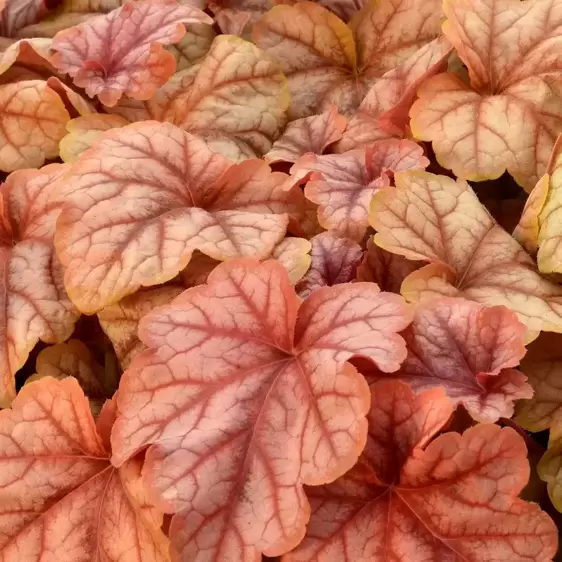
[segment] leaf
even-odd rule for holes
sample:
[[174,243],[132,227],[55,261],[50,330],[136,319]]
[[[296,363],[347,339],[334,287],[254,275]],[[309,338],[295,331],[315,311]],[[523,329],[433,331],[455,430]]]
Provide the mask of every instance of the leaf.
[[65,269],[65,286],[73,302],[83,312],[92,314],[145,286],[157,285],[174,278],[189,262],[195,248],[217,260],[241,256],[267,257],[278,242],[284,238],[288,222],[288,214],[295,210],[294,194],[283,189],[286,174],[274,173],[263,161],[249,160],[237,165],[210,150],[205,142],[172,125],[148,121],[110,131],[75,163],[65,177],[67,203],[57,225],[56,248]]
[[293,6],[277,5],[254,25],[252,36],[255,43],[273,55],[279,62],[288,80],[292,99],[289,114],[291,119],[306,117],[326,110],[335,103],[342,114],[351,115],[361,102],[367,92],[377,79],[406,60],[421,47],[441,34],[441,10],[439,0],[383,0],[367,4],[354,18],[349,26],[325,8],[313,2],[300,2]]
[[441,435],[427,444],[446,422],[451,412],[451,405],[440,389],[428,390],[415,398],[406,383],[386,381],[372,387],[372,407],[369,416],[369,434],[366,448],[357,466],[330,486],[308,490],[312,512],[305,539],[295,551],[284,557],[284,562],[337,562],[352,560],[356,562],[443,562],[457,560],[488,562],[503,560],[513,562],[546,562],[551,560],[557,549],[557,530],[552,520],[536,505],[517,498],[530,476],[524,441],[514,430],[490,424],[481,424],[468,429],[461,435],[452,432]]
[[429,160],[423,156],[423,148],[409,140],[388,139],[367,147],[340,154],[318,156],[313,154],[308,154],[300,158],[291,169],[291,175],[297,178],[307,178],[304,196],[318,205],[318,221],[324,228],[332,230],[339,235],[357,240],[362,239],[369,224],[368,216],[370,203],[377,190],[390,185],[392,175],[396,172],[412,169],[423,169],[429,164]]
[[562,84],[557,76],[562,59],[558,49],[562,42],[562,16],[560,0],[532,0],[526,3],[515,0],[476,0],[472,2],[448,0],[443,7],[447,19],[443,30],[468,68],[471,87],[455,74],[446,73],[430,78],[418,91],[419,99],[411,109],[411,127],[415,138],[432,142],[439,163],[461,178],[476,181],[498,178],[507,170],[524,189],[530,190],[545,171],[549,156],[557,136],[562,130]]
[[212,43],[216,36],[216,33],[211,26],[202,23],[200,24],[190,24],[182,39],[175,45],[168,46],[167,49],[174,57],[176,61],[176,71],[179,72],[189,69],[194,65],[202,62],[210,49]]
[[289,104],[289,97],[286,80],[278,64],[270,57],[249,42],[233,36],[218,36],[213,42],[207,55],[201,64],[189,87],[182,83],[182,90],[169,101],[163,119],[206,139],[211,148],[236,161],[262,155],[269,151],[273,142],[280,134],[286,120],[286,110]]
[[551,428],[547,450],[537,465],[537,471],[540,479],[547,483],[547,489],[551,502],[558,511],[562,511],[562,432],[559,420],[557,420]]
[[466,182],[421,171],[411,171],[395,175],[396,188],[382,189],[375,195],[371,209],[371,224],[376,229],[375,243],[383,248],[412,260],[423,260],[431,263],[407,276],[402,286],[402,293],[409,301],[417,301],[423,298],[439,296],[462,296],[485,305],[504,305],[516,312],[528,329],[528,341],[540,331],[562,331],[562,288],[539,275],[532,260],[515,240],[497,224]]
[[409,260],[400,255],[389,252],[375,245],[371,236],[366,245],[366,251],[363,259],[357,268],[357,280],[376,283],[384,291],[400,293],[402,283],[408,275],[422,266],[424,262]]
[[2,293],[0,324],[0,404],[6,406],[15,396],[15,386],[14,375],[25,363],[31,350],[39,340],[49,343],[63,342],[71,335],[77,315],[64,291],[61,266],[54,253],[53,240],[55,232],[55,224],[63,203],[58,197],[56,183],[67,168],[54,164],[39,170],[24,170],[12,173],[0,189],[2,217],[0,223],[0,262],[2,285]]
[[36,23],[45,12],[45,7],[42,0],[3,0],[3,4],[0,15],[0,36],[5,37],[15,37],[17,32],[28,25]]
[[185,32],[184,23],[212,23],[211,18],[195,7],[179,4],[174,0],[155,0],[151,2],[128,3],[106,15],[102,15],[60,32],[54,38],[52,48],[56,52],[51,61],[59,71],[70,75],[78,87],[83,87],[91,98],[97,95],[102,104],[113,107],[124,94],[135,99],[146,100],[153,96],[156,90],[166,82],[176,70],[175,57],[162,46],[180,42]]
[[59,381],[48,377],[23,387],[9,410],[0,411],[0,539],[0,557],[4,560],[38,562],[50,557],[58,562],[89,562],[102,559],[108,562],[169,562],[167,539],[160,530],[162,519],[150,501],[141,479],[141,461],[135,458],[116,470],[109,461],[110,453],[104,449],[102,436],[98,434],[85,397],[76,380],[69,378]]
[[128,0],[63,0],[55,2],[58,8],[53,12],[49,13],[48,17],[34,24],[28,25],[17,32],[16,36],[21,37],[53,37],[60,31],[77,25],[96,15],[108,13],[122,6]]
[[271,257],[279,261],[283,267],[287,270],[291,284],[294,285],[302,279],[311,266],[311,258],[310,254],[312,245],[308,240],[301,238],[287,237],[274,247]]
[[452,298],[440,298],[419,303],[415,309],[413,322],[402,334],[408,346],[408,356],[397,372],[392,375],[408,383],[415,392],[433,388],[443,388],[454,404],[463,404],[473,419],[482,422],[496,422],[500,417],[511,418],[514,410],[514,400],[533,397],[533,390],[522,373],[514,369],[525,354],[524,338],[526,330],[514,313],[502,306],[486,307],[464,299]]
[[550,178],[549,174],[545,174],[537,183],[528,197],[518,223],[513,232],[513,236],[525,249],[530,255],[536,255],[538,251],[540,230],[540,223],[539,216],[546,203],[548,197],[550,186]]
[[27,80],[16,83],[0,85],[0,170],[9,172],[28,167],[41,167],[46,160],[58,157],[59,143],[65,134],[65,125],[70,117],[60,97],[43,80]]
[[529,196],[516,233],[530,249],[537,251],[537,262],[540,271],[546,273],[557,273],[562,271],[562,250],[560,246],[560,228],[559,223],[561,215],[562,195],[562,136],[560,136],[554,146],[545,174],[539,181]]
[[[150,350],[137,357],[123,376],[117,400],[119,415],[111,437],[116,467],[148,444],[145,473],[167,510],[175,512],[170,528],[170,538],[181,559],[198,561],[219,559],[229,552],[236,552],[237,560],[257,560],[260,551],[272,557],[296,546],[303,536],[309,508],[301,485],[318,485],[332,480],[351,468],[363,447],[369,403],[366,382],[346,360],[357,354],[372,360],[384,371],[396,370],[405,355],[404,342],[398,334],[410,321],[408,310],[400,296],[381,293],[374,284],[345,285],[318,290],[301,304],[282,265],[273,260],[261,264],[249,258],[227,261],[212,272],[206,285],[187,290],[170,305],[155,310],[141,321],[138,335]],[[150,400],[149,417],[139,413]]]
[[253,24],[266,12],[273,6],[273,0],[209,0],[209,8],[213,13],[219,27],[224,34],[235,35],[243,35],[250,30]]
[[[348,21],[362,8],[368,3],[368,0],[316,0],[316,3],[325,7],[335,14],[344,21]],[[276,0],[275,4],[282,4],[293,5],[299,2],[295,0]]]
[[347,124],[346,118],[339,114],[336,107],[332,106],[330,110],[322,114],[295,120],[289,123],[283,134],[273,145],[271,149],[265,156],[266,160],[271,163],[282,162],[295,162],[306,153],[323,154],[329,146],[341,138]]
[[144,101],[121,98],[117,105],[110,107],[104,107],[104,110],[111,114],[118,115],[130,122],[150,120],[165,121],[165,117],[170,108],[171,102],[179,95],[185,92],[192,84],[200,65],[195,65],[188,69],[178,72],[171,77],[166,84],[157,90],[152,98]]
[[71,120],[65,125],[68,132],[62,139],[59,145],[60,156],[63,161],[68,163],[75,162],[83,152],[92,147],[95,141],[105,132],[115,128],[120,128],[130,123],[118,115],[113,115],[94,113],[90,115],[81,116]]
[[[0,74],[4,74],[17,63],[28,68],[45,68],[50,71],[57,72],[48,60],[48,55],[51,43],[50,39],[33,38],[35,39],[29,39],[17,41],[11,44],[0,53]],[[7,79],[4,75],[2,79]]]
[[36,374],[26,380],[26,384],[46,377],[50,377],[61,380],[70,376],[76,378],[85,394],[90,398],[102,400],[107,396],[104,387],[104,376],[103,367],[97,363],[85,344],[78,340],[72,339],[64,343],[60,343],[43,349],[39,354],[36,361]]
[[517,406],[515,421],[527,430],[534,432],[542,431],[558,424],[562,421],[562,354],[560,350],[561,336],[551,333],[543,333],[533,342],[529,345],[527,353],[521,362],[521,370],[527,377],[534,391],[534,395],[531,399],[520,401]]
[[304,277],[296,286],[297,294],[302,298],[306,298],[313,292],[321,287],[337,285],[343,283],[348,283],[355,280],[357,267],[363,256],[363,252],[360,246],[355,241],[348,238],[341,238],[331,232],[325,232],[314,236],[311,240],[312,247],[311,254],[312,261],[310,268]]
[[335,146],[336,152],[343,152],[392,137],[409,137],[409,112],[418,88],[430,77],[443,70],[452,50],[451,46],[447,39],[441,36],[420,48],[402,63],[376,80],[350,120],[341,140]]
[[98,319],[103,330],[111,341],[120,365],[123,370],[128,369],[134,357],[147,348],[139,339],[137,333],[139,323],[141,319],[155,308],[169,303],[176,297],[183,292],[184,288],[170,285],[165,286],[142,290],[121,300],[117,303],[106,307],[98,312]]
[[[294,285],[303,277],[310,267],[311,261],[310,253],[311,249],[311,244],[306,238],[299,238],[287,237],[279,242],[265,259],[272,258],[278,260],[288,272],[292,284]],[[206,283],[209,275],[221,262],[210,257],[200,252],[195,251],[188,265],[180,274],[183,283],[186,288],[192,287]]]

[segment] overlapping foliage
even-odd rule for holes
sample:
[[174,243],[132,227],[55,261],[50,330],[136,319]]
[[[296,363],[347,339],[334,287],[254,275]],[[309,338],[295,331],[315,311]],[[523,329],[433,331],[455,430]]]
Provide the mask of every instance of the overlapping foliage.
[[284,562],[547,562],[556,559],[562,505],[562,0],[0,0],[0,236],[3,304],[0,329],[0,562],[255,562],[278,556]]

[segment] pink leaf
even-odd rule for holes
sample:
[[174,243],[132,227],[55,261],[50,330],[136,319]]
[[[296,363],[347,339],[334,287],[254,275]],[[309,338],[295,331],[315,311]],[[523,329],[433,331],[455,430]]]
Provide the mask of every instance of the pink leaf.
[[282,162],[296,162],[299,158],[307,153],[322,154],[333,143],[340,140],[347,124],[346,118],[338,113],[337,109],[334,105],[328,112],[318,115],[300,119],[290,122],[281,137],[273,144],[272,149],[264,156],[270,163]]
[[101,15],[57,34],[51,48],[57,52],[51,59],[59,71],[70,74],[77,86],[84,88],[90,97],[97,95],[102,103],[113,107],[124,94],[135,99],[146,100],[153,96],[157,88],[163,85],[174,72],[176,65],[173,55],[165,50],[163,46],[179,42],[185,33],[184,23],[212,23],[212,19],[197,8],[179,4],[174,0],[157,0],[150,2],[127,3],[106,15]]
[[513,415],[514,401],[523,398],[531,398],[533,392],[524,375],[514,369],[526,352],[524,344],[525,326],[518,321],[516,315],[503,306],[486,307],[468,300],[453,298],[441,298],[422,302],[415,307],[414,320],[403,334],[408,346],[408,356],[395,375],[408,383],[416,391],[434,387],[443,388],[455,404],[462,403],[475,420],[485,422],[495,422],[501,417],[509,418]]
[[15,37],[17,32],[29,25],[37,23],[41,16],[45,15],[46,11],[43,0],[4,0],[4,4],[0,14],[0,35],[3,37]]
[[388,139],[367,147],[340,154],[318,156],[310,154],[301,157],[291,169],[291,175],[297,178],[306,178],[308,182],[305,188],[305,196],[318,205],[318,220],[321,225],[343,236],[358,240],[362,239],[369,224],[369,207],[374,194],[379,189],[389,186],[393,173],[413,169],[424,169],[430,162],[423,154],[423,148],[409,140]]
[[330,232],[324,232],[311,239],[312,246],[311,253],[312,262],[310,268],[304,277],[296,286],[297,293],[303,298],[308,297],[313,291],[325,286],[331,286],[355,280],[357,267],[363,255],[362,249],[354,240],[339,237]]
[[396,370],[405,355],[404,342],[397,333],[409,323],[408,310],[400,296],[381,293],[375,284],[344,285],[317,290],[301,305],[284,268],[276,261],[259,262],[251,259],[234,259],[220,265],[209,275],[208,284],[187,290],[168,306],[157,309],[143,319],[138,333],[149,350],[137,357],[123,377],[118,396],[119,415],[112,436],[115,466],[148,445],[145,472],[167,510],[175,513],[169,535],[182,560],[199,561],[219,560],[235,551],[237,560],[255,561],[260,551],[273,557],[295,547],[303,537],[309,508],[301,485],[318,485],[332,480],[353,466],[363,447],[369,403],[366,383],[346,361],[356,354],[371,359],[384,371]]

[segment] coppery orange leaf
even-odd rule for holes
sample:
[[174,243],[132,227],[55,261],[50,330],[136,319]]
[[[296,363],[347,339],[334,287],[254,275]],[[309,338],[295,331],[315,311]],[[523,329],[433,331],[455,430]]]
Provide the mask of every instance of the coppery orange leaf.
[[106,15],[102,15],[56,34],[51,47],[56,53],[51,60],[60,72],[71,74],[77,86],[84,88],[90,97],[97,96],[104,105],[114,106],[124,94],[135,99],[146,100],[153,96],[156,89],[163,85],[176,70],[175,57],[162,46],[179,42],[185,33],[184,23],[212,23],[211,18],[197,8],[180,4],[173,0],[155,0],[151,2],[128,3]]
[[527,353],[521,362],[521,370],[527,377],[534,391],[534,396],[529,400],[520,401],[517,408],[516,422],[528,430],[535,432],[542,431],[551,427],[562,424],[562,354],[561,350],[562,336],[558,334],[548,333],[543,333],[533,342],[529,345]]
[[371,223],[376,230],[375,243],[384,248],[412,260],[423,260],[431,263],[407,276],[402,286],[402,294],[409,300],[415,301],[432,296],[462,296],[486,305],[504,305],[514,310],[530,330],[527,338],[532,339],[541,330],[562,332],[562,287],[540,276],[532,259],[510,235],[498,225],[466,182],[423,172],[414,171],[396,174],[396,188],[382,189],[375,195],[371,209]]
[[369,224],[368,216],[370,203],[377,190],[390,185],[394,173],[411,169],[423,169],[429,164],[422,147],[409,140],[388,139],[360,149],[353,150],[343,154],[321,155],[307,154],[299,159],[291,169],[291,175],[299,181],[306,180],[305,195],[312,202],[318,204],[318,221],[324,228],[332,230],[339,235],[357,240],[362,239]]
[[[192,79],[184,78],[181,84],[181,90],[175,94],[171,100],[167,99],[163,119],[206,139],[210,147],[235,161],[265,154],[279,135],[285,123],[289,97],[286,79],[277,63],[269,56],[254,45],[237,37],[229,36],[218,36],[213,42],[208,53]],[[186,81],[191,82],[188,88]]]
[[217,34],[211,26],[204,24],[190,24],[184,36],[177,44],[168,46],[167,49],[174,57],[176,61],[176,72],[181,72],[188,69],[201,62],[207,54]]
[[444,73],[431,78],[418,91],[419,99],[411,109],[411,129],[416,138],[432,142],[439,163],[461,178],[477,181],[498,178],[507,170],[524,189],[530,190],[543,174],[556,138],[562,130],[562,96],[558,74],[562,59],[560,52],[562,41],[562,0],[533,0],[522,2],[518,0],[445,0],[443,9],[447,18],[443,30],[468,68],[470,86],[458,74]]
[[54,252],[53,240],[55,232],[55,224],[63,203],[57,191],[57,182],[67,169],[61,165],[51,165],[39,170],[25,170],[14,172],[0,188],[2,215],[0,230],[1,249],[2,295],[0,326],[0,404],[5,404],[15,397],[14,373],[24,365],[30,352],[39,340],[51,343],[62,342],[71,335],[77,315],[64,290],[62,268]]
[[111,341],[122,369],[128,369],[133,358],[147,347],[139,340],[137,332],[140,320],[155,308],[169,303],[176,297],[183,292],[184,288],[171,285],[142,290],[121,300],[117,303],[106,307],[97,313],[102,328]]
[[276,57],[288,79],[291,93],[291,106],[289,112],[291,118],[305,117],[327,110],[330,104],[335,103],[344,115],[352,114],[376,80],[405,61],[420,48],[441,34],[441,6],[439,0],[382,0],[368,4],[356,14],[349,26],[327,9],[313,2],[300,2],[292,6],[282,5],[273,7],[254,27],[252,35],[255,43]]
[[372,283],[320,288],[301,304],[282,265],[273,260],[261,264],[248,258],[231,260],[218,266],[209,276],[208,284],[187,290],[170,305],[155,310],[141,321],[139,336],[150,349],[138,357],[123,376],[117,398],[119,415],[111,437],[116,467],[148,444],[145,473],[168,510],[177,512],[170,526],[171,541],[184,560],[215,560],[235,551],[237,560],[255,561],[261,552],[276,556],[294,547],[302,538],[309,510],[302,484],[316,485],[330,481],[352,467],[363,447],[369,403],[366,382],[346,360],[357,354],[373,361],[384,371],[394,371],[405,356],[404,342],[397,333],[409,323],[409,312],[400,296],[383,293]]
[[[309,254],[311,249],[311,244],[307,239],[301,238],[287,237],[277,244],[269,255],[265,259],[273,258],[279,261],[287,271],[293,285],[297,283],[303,277],[310,267],[311,259]],[[205,283],[209,275],[221,262],[201,253],[196,251],[193,255],[187,267],[181,272],[181,276],[183,283],[186,288],[193,287]]]
[[[55,72],[55,70],[48,60],[51,41],[48,39],[35,38],[22,40],[13,43],[3,50],[0,54],[0,74],[4,74],[7,71],[17,62],[25,67],[33,69],[40,67]],[[3,80],[7,79],[4,75]]]
[[300,297],[307,298],[313,291],[326,286],[331,286],[355,280],[357,267],[363,256],[363,251],[357,242],[348,238],[342,238],[331,232],[325,232],[311,238],[311,265],[305,276],[296,286],[296,290]]
[[465,431],[463,435],[446,433],[429,442],[446,422],[451,412],[451,404],[440,389],[431,390],[414,397],[408,386],[400,381],[386,381],[373,386],[367,445],[359,463],[349,472],[329,486],[307,489],[313,511],[305,539],[296,550],[283,557],[283,562],[488,562],[549,562],[557,551],[558,533],[553,521],[536,505],[517,498],[530,476],[524,441],[514,430],[491,424],[480,424]]
[[23,387],[10,410],[0,411],[0,538],[0,559],[7,561],[38,562],[49,557],[60,562],[169,562],[168,541],[160,529],[162,516],[151,503],[141,478],[141,460],[133,459],[117,469],[112,466],[102,436],[98,434],[85,397],[76,380],[69,378],[59,381],[48,377]]
[[66,133],[65,126],[70,117],[60,97],[42,80],[28,80],[16,83],[0,85],[0,169],[9,172],[28,167],[41,167],[47,159],[57,158],[59,150],[59,143]]
[[76,161],[83,152],[92,147],[95,140],[103,133],[114,128],[120,128],[130,123],[127,120],[117,115],[95,113],[70,120],[66,125],[67,134],[61,140],[59,144],[60,157],[63,161],[68,163]]
[[73,302],[84,312],[94,313],[145,286],[157,285],[173,278],[186,267],[195,248],[218,260],[247,255],[263,258],[269,256],[275,245],[284,238],[289,216],[300,205],[294,193],[283,190],[286,174],[274,173],[264,161],[250,160],[236,164],[211,151],[205,142],[170,124],[148,121],[109,131],[94,147],[82,155],[65,177],[68,201],[58,222],[56,241],[57,251],[66,268],[65,284]]
[[72,339],[67,342],[47,347],[40,352],[36,361],[36,373],[26,380],[26,384],[48,377],[60,380],[69,377],[74,377],[79,383],[86,396],[90,399],[100,402],[100,408],[108,395],[112,395],[116,389],[107,390],[104,386],[104,369],[94,358],[84,343],[79,340]]

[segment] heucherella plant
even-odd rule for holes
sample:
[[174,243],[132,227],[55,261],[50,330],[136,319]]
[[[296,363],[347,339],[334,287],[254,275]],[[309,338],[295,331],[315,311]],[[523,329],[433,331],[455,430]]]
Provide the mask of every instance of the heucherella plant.
[[562,0],[0,0],[0,435],[0,562],[555,562],[562,522]]

